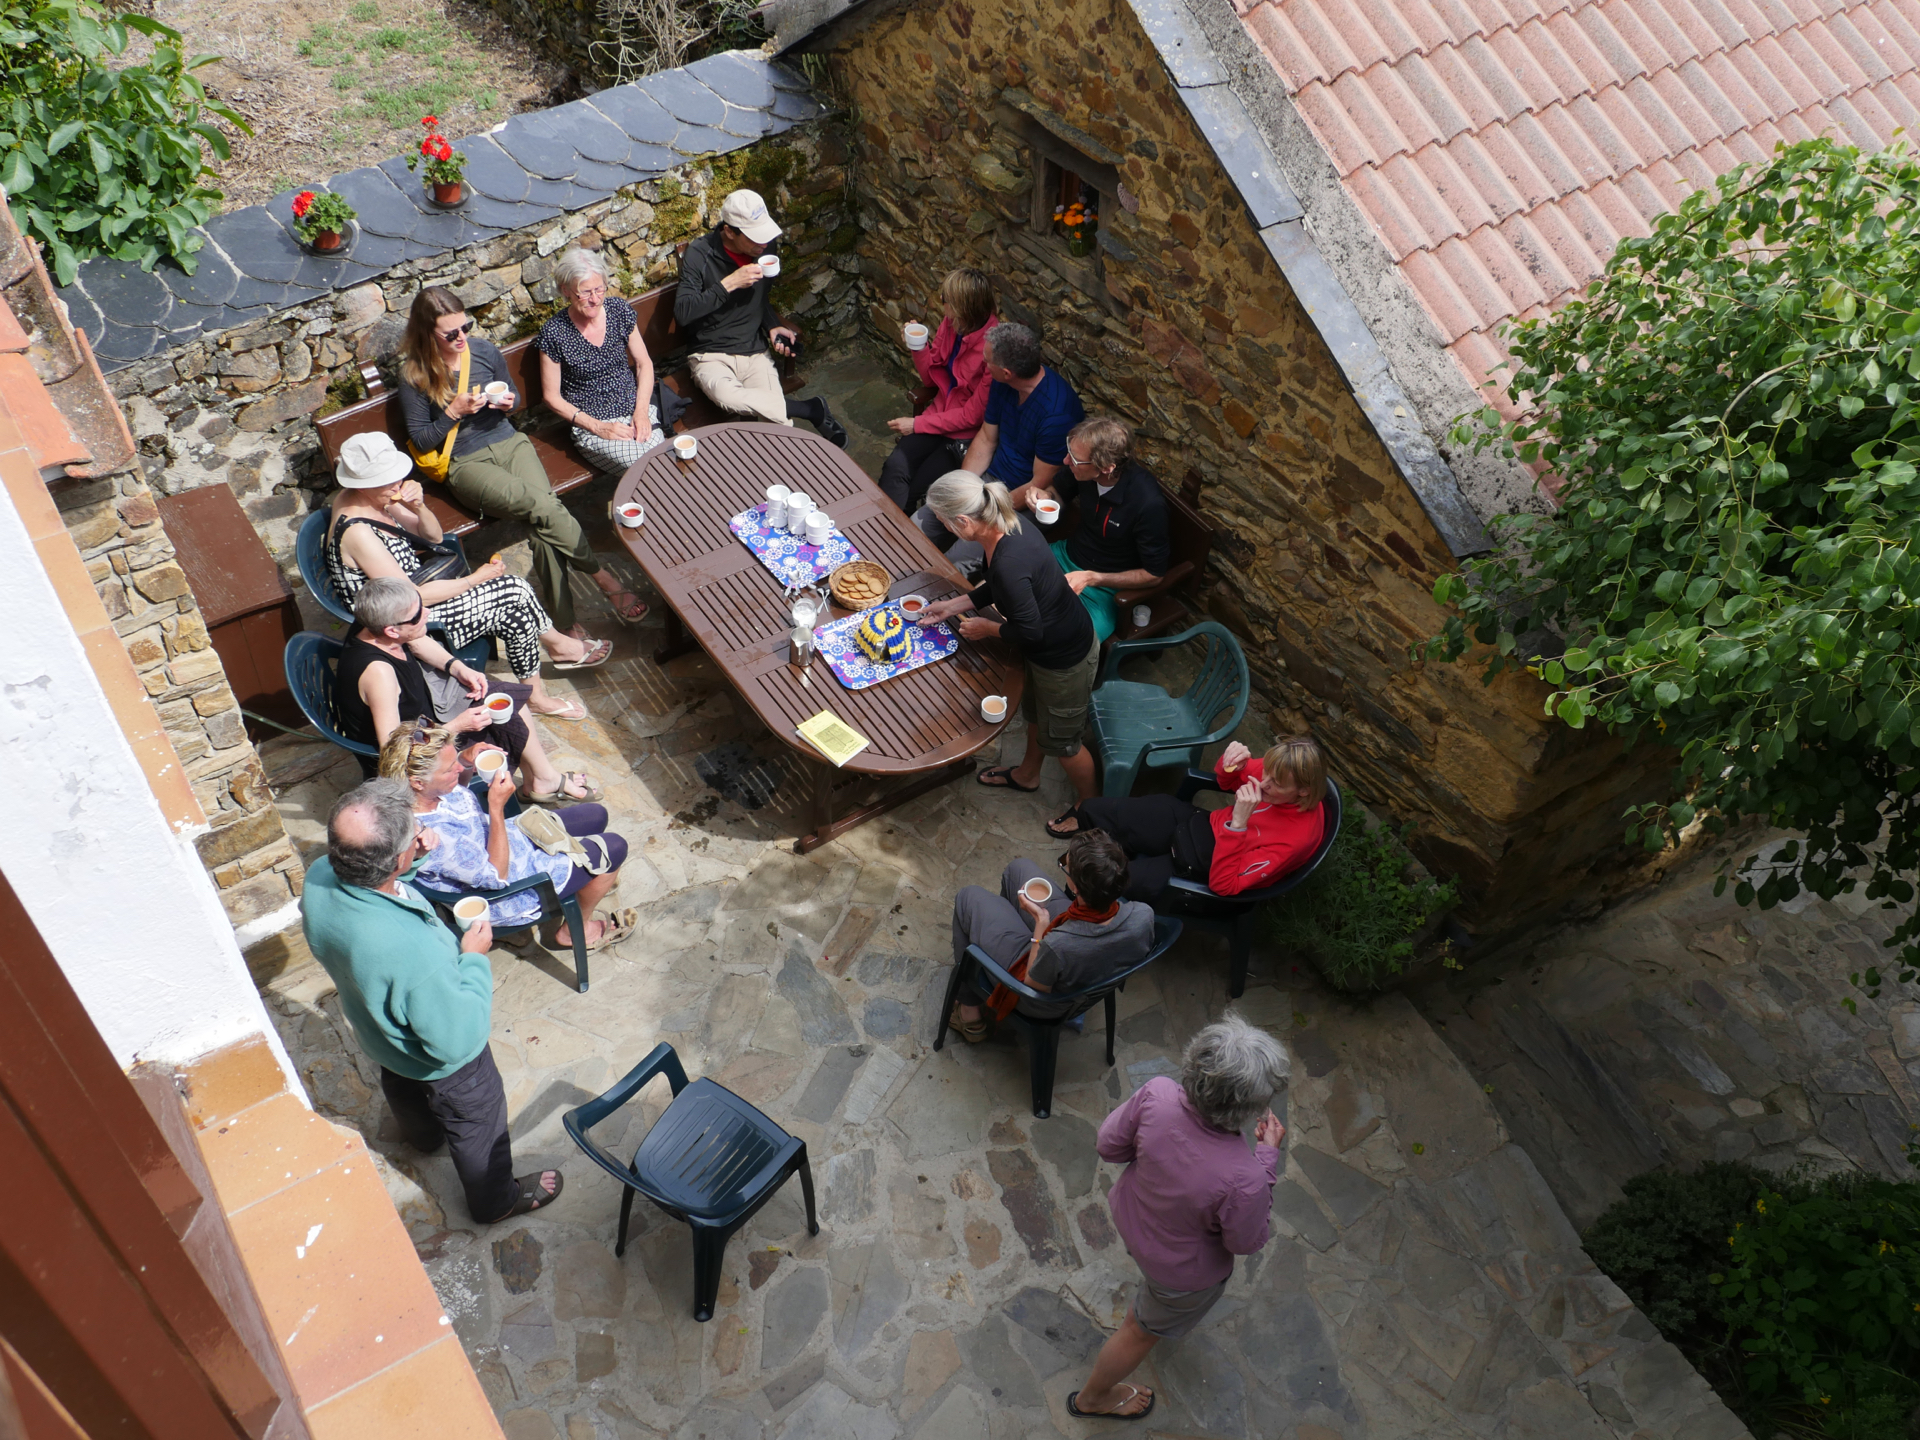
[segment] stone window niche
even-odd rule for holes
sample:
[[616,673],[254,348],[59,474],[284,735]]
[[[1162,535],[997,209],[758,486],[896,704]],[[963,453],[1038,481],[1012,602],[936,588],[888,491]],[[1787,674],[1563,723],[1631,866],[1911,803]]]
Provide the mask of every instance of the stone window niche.
[[1054,223],[1054,207],[1080,200],[1094,205],[1103,235],[1120,208],[1118,154],[1045,108],[1024,91],[1010,89],[1003,92],[994,119],[1024,146],[1033,164],[1030,219],[1027,227],[1014,233],[1017,245],[1115,315],[1124,315],[1127,307],[1109,292],[1104,280],[1101,243],[1085,256],[1074,255]]

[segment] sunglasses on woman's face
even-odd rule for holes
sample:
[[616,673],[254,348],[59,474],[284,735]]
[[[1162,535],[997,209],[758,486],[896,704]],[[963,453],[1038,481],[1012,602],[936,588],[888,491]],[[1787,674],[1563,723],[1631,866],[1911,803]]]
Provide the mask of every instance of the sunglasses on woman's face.
[[465,323],[449,330],[436,330],[436,334],[442,342],[449,343],[458,335],[464,335],[470,333],[474,328],[476,322],[469,318]]

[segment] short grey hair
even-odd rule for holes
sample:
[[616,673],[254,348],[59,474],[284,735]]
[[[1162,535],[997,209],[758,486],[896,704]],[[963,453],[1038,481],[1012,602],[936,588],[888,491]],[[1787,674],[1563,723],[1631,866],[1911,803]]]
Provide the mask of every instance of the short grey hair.
[[[375,778],[361,784],[337,800],[328,817],[328,853],[336,878],[343,884],[377,889],[392,876],[416,829],[412,791],[401,781]],[[354,810],[366,815],[363,833],[351,839],[342,838],[340,820]]]
[[1187,1045],[1182,1062],[1181,1084],[1197,1113],[1208,1125],[1235,1134],[1266,1113],[1274,1097],[1288,1082],[1291,1064],[1285,1048],[1274,1037],[1231,1012],[1225,1018],[1202,1029]]
[[1006,368],[1023,381],[1039,374],[1043,364],[1039,339],[1033,330],[1022,324],[1004,320],[988,331],[985,343],[986,354],[990,363]]
[[606,263],[597,252],[574,246],[564,251],[557,262],[553,273],[557,284],[563,294],[571,296],[581,282],[590,276],[608,277],[609,273]]
[[400,577],[388,576],[373,579],[366,583],[355,600],[354,613],[356,620],[369,631],[377,635],[387,627],[402,625],[412,618],[421,600],[418,590],[409,580]]

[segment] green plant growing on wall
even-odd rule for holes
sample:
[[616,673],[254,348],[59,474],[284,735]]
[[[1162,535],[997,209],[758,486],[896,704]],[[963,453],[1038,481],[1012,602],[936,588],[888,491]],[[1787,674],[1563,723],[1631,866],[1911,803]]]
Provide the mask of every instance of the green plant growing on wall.
[[1414,961],[1418,938],[1431,920],[1459,903],[1456,885],[1415,875],[1405,842],[1412,825],[1397,831],[1383,824],[1369,830],[1362,809],[1350,803],[1344,810],[1338,838],[1314,874],[1294,892],[1263,910],[1268,940],[1281,953],[1306,953],[1329,984],[1345,990],[1365,990],[1383,985]]
[[[204,152],[227,159],[229,142],[208,117],[218,117],[251,134],[240,114],[208,97],[195,72],[218,57],[185,54],[181,32],[127,9],[110,13],[85,0],[7,0],[0,4],[0,177],[17,220],[46,246],[59,284],[71,284],[82,261],[99,254],[136,262],[149,271],[162,257],[171,257],[191,274],[204,239],[193,230],[209,218],[222,194],[202,181],[213,173]],[[152,55],[143,65],[120,64],[135,32],[154,40]]]
[[[1680,757],[1668,799],[1632,811],[1626,836],[1657,850],[1698,815],[1715,831],[1748,814],[1806,835],[1763,859],[1749,856],[1733,877],[1739,901],[1769,907],[1806,889],[1826,899],[1851,889],[1866,866],[1865,896],[1910,910],[1894,934],[1903,982],[1917,974],[1913,873],[1920,851],[1920,439],[1920,170],[1900,145],[1871,157],[1820,139],[1782,148],[1765,168],[1740,167],[1656,222],[1652,236],[1624,241],[1590,293],[1548,318],[1513,327],[1511,391],[1533,407],[1513,424],[1485,411],[1455,438],[1545,466],[1565,482],[1556,513],[1496,521],[1499,550],[1437,583],[1435,597],[1456,610],[1427,653],[1452,660],[1481,645],[1487,674],[1528,666],[1553,687],[1546,710],[1573,728],[1595,722],[1628,739],[1672,746]],[[1868,966],[1855,981],[1876,994],[1881,971]]]

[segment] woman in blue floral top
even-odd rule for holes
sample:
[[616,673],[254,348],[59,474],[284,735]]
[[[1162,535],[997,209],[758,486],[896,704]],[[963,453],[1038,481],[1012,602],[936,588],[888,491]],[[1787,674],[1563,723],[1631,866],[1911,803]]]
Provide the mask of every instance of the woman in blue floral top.
[[[590,855],[608,862],[600,875],[537,847],[503,811],[515,788],[506,767],[501,768],[487,792],[485,808],[464,782],[479,753],[496,747],[475,744],[463,756],[445,728],[418,725],[396,731],[380,752],[380,775],[409,784],[420,824],[433,827],[439,842],[424,855],[419,877],[427,883],[448,888],[497,889],[543,872],[550,876],[560,897],[576,895],[587,926],[586,947],[593,952],[624,938],[634,930],[638,912],[628,907],[603,920],[591,918],[597,905],[612,889],[629,850],[624,837],[606,832],[609,812],[600,804],[580,804],[553,811],[570,835],[580,838]],[[539,918],[539,896],[529,890],[490,904],[489,918],[496,931],[526,928]],[[550,943],[557,949],[570,949],[574,939],[563,921]]]

